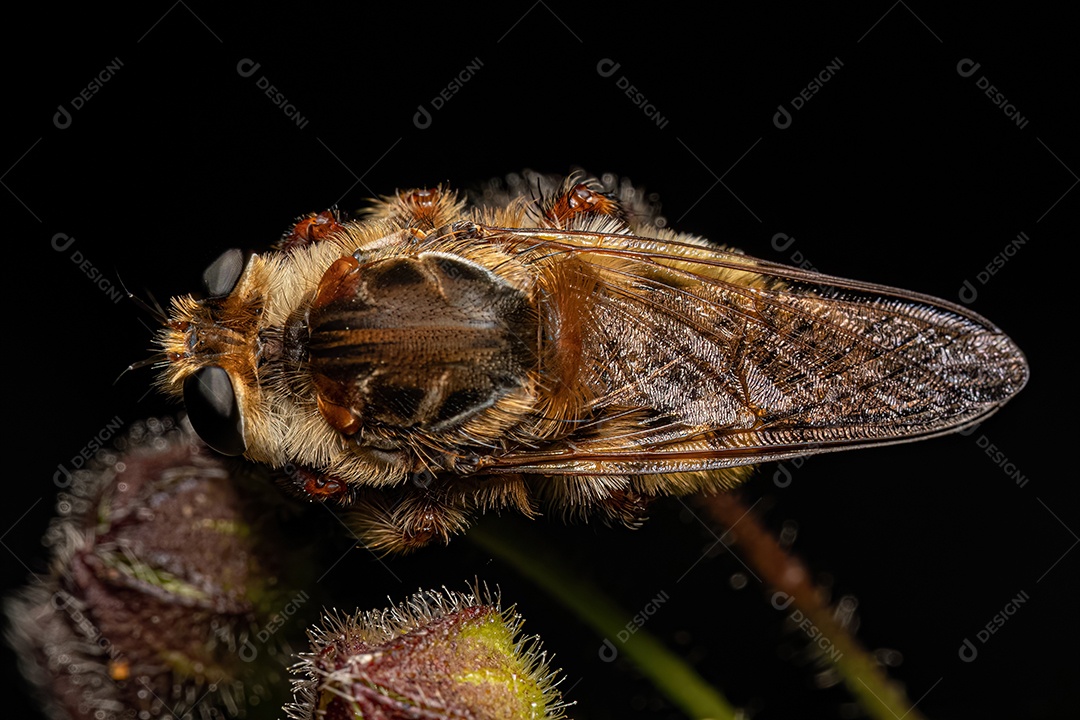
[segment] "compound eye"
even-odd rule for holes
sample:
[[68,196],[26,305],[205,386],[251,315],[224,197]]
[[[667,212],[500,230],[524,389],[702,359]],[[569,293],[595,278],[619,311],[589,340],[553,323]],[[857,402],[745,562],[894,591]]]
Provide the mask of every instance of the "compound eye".
[[225,296],[232,292],[243,270],[244,262],[244,255],[242,251],[234,248],[226,251],[213,262],[204,272],[202,277],[208,296],[212,298]]
[[193,428],[206,444],[219,453],[231,456],[241,455],[247,449],[243,431],[243,419],[228,372],[218,366],[204,366],[188,377],[184,382],[183,395],[189,418]]

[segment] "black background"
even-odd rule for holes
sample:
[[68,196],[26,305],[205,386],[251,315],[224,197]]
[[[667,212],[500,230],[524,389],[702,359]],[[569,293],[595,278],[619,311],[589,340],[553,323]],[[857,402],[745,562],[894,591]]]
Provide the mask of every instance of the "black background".
[[[162,298],[197,289],[201,270],[225,247],[268,245],[298,215],[335,204],[354,209],[374,194],[444,182],[463,187],[516,170],[616,172],[658,193],[671,225],[785,263],[797,252],[823,272],[909,288],[956,301],[966,279],[979,291],[971,307],[1009,332],[1028,355],[1033,377],[1021,395],[971,435],[810,459],[780,489],[768,464],[744,490],[773,527],[798,523],[795,550],[836,594],[859,599],[860,640],[871,649],[893,648],[904,658],[891,672],[928,717],[1062,717],[1077,706],[1077,534],[1073,352],[1077,207],[1077,60],[1071,13],[1010,3],[1005,11],[887,2],[683,10],[668,2],[625,15],[602,3],[504,3],[491,11],[452,3],[435,10],[402,3],[269,10],[251,3],[225,11],[199,3],[150,3],[132,12],[31,8],[5,39],[6,127],[0,164],[7,233],[6,277],[9,493],[0,516],[4,590],[14,588],[47,563],[39,539],[52,512],[55,472],[118,415],[126,422],[172,410],[149,389],[149,369],[115,380],[127,364],[148,356],[153,321],[128,302],[115,303],[71,261],[76,250],[110,281]],[[803,644],[755,581],[736,592],[728,579],[743,568],[677,501],[659,504],[649,525],[636,533],[540,521],[544,533],[632,614],[663,590],[670,598],[646,626],[735,702],[758,717],[845,717],[852,710],[845,690],[814,688],[814,671],[785,657]],[[679,717],[626,662],[602,663],[598,636],[511,569],[462,540],[383,566],[354,549],[325,576],[342,607],[374,607],[424,587],[462,588],[474,575],[500,586],[557,656],[576,718]],[[835,58],[842,68],[779,130],[772,117]],[[1022,591],[1031,598],[983,645],[975,634]],[[985,75],[1028,120],[1020,129],[976,85]],[[307,122],[301,129],[256,86],[261,76],[277,87]],[[77,111],[71,100],[117,58],[123,66]],[[1022,231],[1030,239],[983,284],[977,277]],[[480,69],[437,111],[431,100],[477,59]],[[666,120],[662,128],[619,89],[624,76]],[[993,443],[1028,482],[1021,487],[980,445]],[[980,655],[967,664],[957,654],[965,637],[976,643]],[[4,716],[24,717],[25,694],[17,693]],[[422,103],[433,118],[423,130],[412,121]],[[965,57],[981,64],[970,78],[956,71]],[[58,232],[76,239],[63,253],[52,248]],[[53,123],[60,104],[72,113],[66,129]],[[777,232],[796,238],[782,253],[772,241]],[[245,58],[260,64],[249,78],[236,70]],[[620,64],[609,78],[596,69],[605,58]],[[15,672],[5,649],[3,674]]]

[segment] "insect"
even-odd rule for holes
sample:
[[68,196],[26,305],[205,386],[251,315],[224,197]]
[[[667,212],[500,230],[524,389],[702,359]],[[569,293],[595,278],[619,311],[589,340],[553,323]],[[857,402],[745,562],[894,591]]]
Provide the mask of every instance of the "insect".
[[205,272],[206,297],[176,297],[158,342],[164,354],[160,385],[185,401],[194,428],[212,447],[281,469],[289,485],[308,497],[349,506],[358,536],[372,548],[405,552],[464,531],[475,514],[509,508],[533,517],[544,507],[571,516],[636,525],[654,497],[730,489],[746,479],[753,464],[798,456],[923,439],[977,424],[1023,388],[1029,374],[1024,355],[1003,332],[966,308],[913,292],[818,274],[713,246],[700,238],[662,228],[633,190],[580,176],[561,181],[533,175],[519,193],[502,189],[471,200],[445,187],[402,191],[378,201],[356,221],[328,211],[300,219],[271,252],[249,256],[230,250]]

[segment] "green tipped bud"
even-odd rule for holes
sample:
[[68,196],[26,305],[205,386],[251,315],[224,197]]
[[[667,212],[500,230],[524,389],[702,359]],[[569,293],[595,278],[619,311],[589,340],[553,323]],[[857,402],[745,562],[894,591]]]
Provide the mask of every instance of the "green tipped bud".
[[53,550],[51,571],[5,604],[9,620],[8,639],[19,655],[24,675],[34,684],[50,718],[81,719],[196,717],[207,719],[246,716],[256,704],[273,715],[285,696],[289,625],[299,629],[299,617],[290,619],[308,599],[305,583],[292,568],[306,566],[303,558],[287,551],[272,498],[253,496],[265,492],[265,484],[206,449],[191,432],[175,427],[171,420],[151,420],[134,426],[113,450],[101,451],[87,469],[74,474],[70,490],[58,499],[59,514],[44,540]]
[[361,612],[343,619],[335,613],[327,616],[322,626],[309,631],[311,649],[293,669],[302,678],[295,681],[296,702],[285,708],[291,718],[298,720],[398,720],[422,718],[454,718],[518,720],[562,717],[565,706],[556,687],[557,682],[537,637],[519,638],[523,620],[512,609],[501,610],[498,597],[478,588],[470,593],[423,591],[394,607]]

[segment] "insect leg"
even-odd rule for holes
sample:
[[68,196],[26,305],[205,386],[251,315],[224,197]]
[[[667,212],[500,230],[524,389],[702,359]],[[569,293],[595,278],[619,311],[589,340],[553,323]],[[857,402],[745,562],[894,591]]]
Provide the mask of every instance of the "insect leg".
[[345,219],[336,207],[316,213],[311,213],[298,219],[282,236],[275,248],[281,251],[287,253],[323,240],[332,234],[343,229],[342,223]]
[[544,201],[542,212],[545,220],[549,221],[554,228],[567,228],[570,220],[576,216],[586,214],[608,216],[621,219],[625,216],[623,209],[618,201],[609,195],[594,190],[585,183],[578,183],[571,186],[564,186],[558,194]]
[[323,473],[308,467],[291,464],[285,468],[275,472],[278,483],[288,491],[305,499],[323,502],[332,502],[342,505],[348,505],[352,498],[352,491],[344,479]]
[[349,525],[366,547],[379,552],[406,553],[419,549],[436,540],[447,544],[451,536],[463,533],[472,523],[473,508],[468,506],[462,497],[448,497],[447,493],[411,486],[388,490],[360,492],[349,513]]

